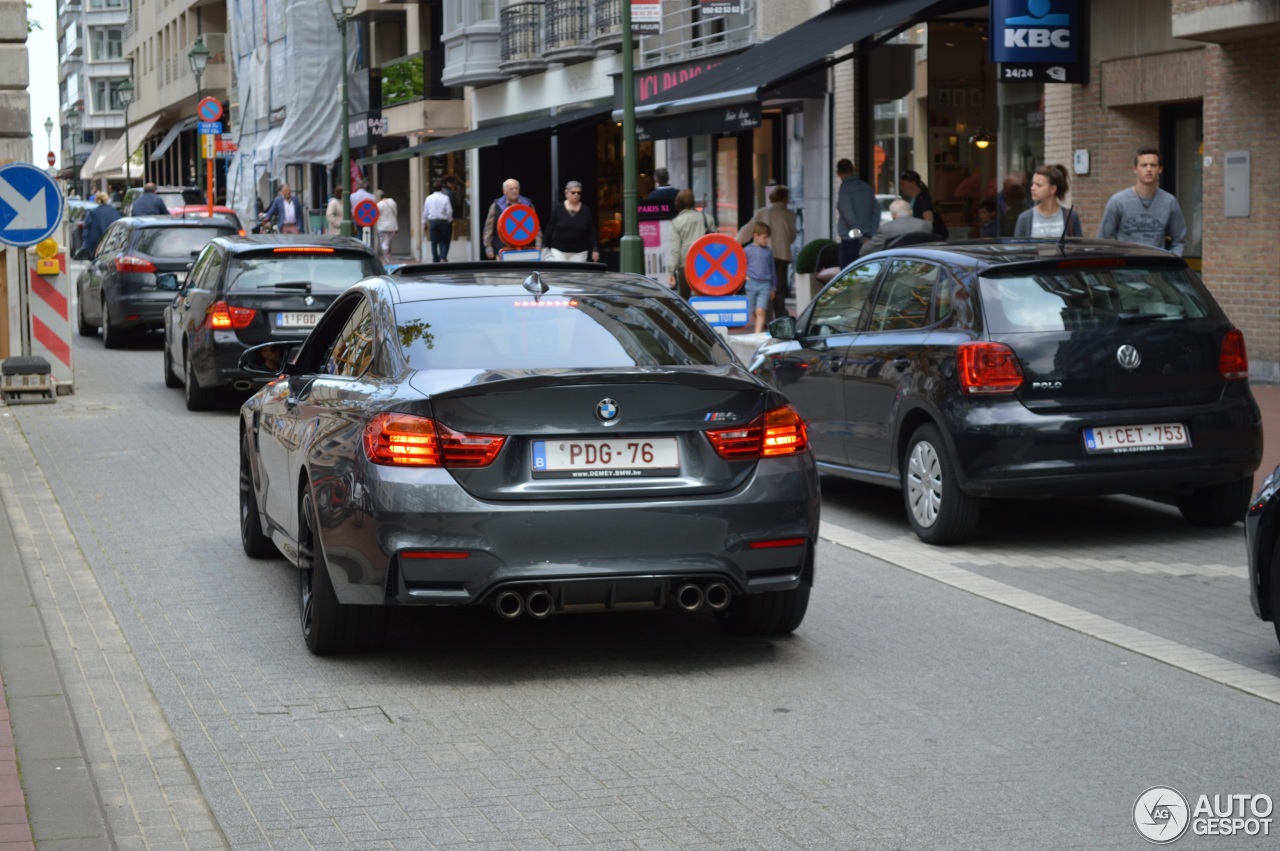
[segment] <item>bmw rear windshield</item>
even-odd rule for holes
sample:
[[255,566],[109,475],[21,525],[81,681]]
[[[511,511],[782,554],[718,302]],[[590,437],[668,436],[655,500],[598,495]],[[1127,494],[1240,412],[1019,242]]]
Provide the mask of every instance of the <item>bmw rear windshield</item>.
[[395,306],[401,347],[413,369],[494,369],[605,368],[726,364],[734,362],[734,355],[684,300],[613,294],[562,296],[491,296],[409,302]]
[[1128,324],[1165,323],[1200,319],[1215,314],[1215,306],[1193,271],[1185,268],[1162,266],[1115,266],[1054,268],[1023,275],[985,275],[980,280],[981,301],[987,328],[996,333],[1035,331],[1066,331],[1115,327]]
[[231,259],[228,274],[228,288],[238,292],[269,291],[282,284],[308,283],[312,293],[340,293],[355,283],[379,272],[372,256],[356,252],[342,252],[327,248],[314,251],[289,246],[287,251],[268,250],[234,255]]

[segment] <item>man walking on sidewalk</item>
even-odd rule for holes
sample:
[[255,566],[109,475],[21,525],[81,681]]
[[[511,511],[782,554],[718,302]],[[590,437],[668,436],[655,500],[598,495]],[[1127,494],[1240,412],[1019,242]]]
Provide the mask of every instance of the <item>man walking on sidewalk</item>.
[[1159,177],[1163,173],[1159,149],[1149,147],[1138,150],[1134,162],[1134,171],[1137,178],[1134,187],[1115,193],[1106,205],[1097,234],[1098,238],[1115,239],[1148,245],[1170,251],[1179,256],[1183,256],[1187,230],[1183,214],[1175,196],[1159,188]]

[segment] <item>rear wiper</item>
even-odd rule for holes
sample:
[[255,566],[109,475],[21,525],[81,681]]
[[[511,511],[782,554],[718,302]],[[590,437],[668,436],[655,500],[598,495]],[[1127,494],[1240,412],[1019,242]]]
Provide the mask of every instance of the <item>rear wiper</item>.
[[1117,324],[1135,324],[1163,320],[1169,318],[1168,314],[1160,313],[1134,313],[1122,312],[1117,315]]
[[285,289],[298,290],[310,293],[313,285],[308,281],[291,281],[260,285],[256,289]]

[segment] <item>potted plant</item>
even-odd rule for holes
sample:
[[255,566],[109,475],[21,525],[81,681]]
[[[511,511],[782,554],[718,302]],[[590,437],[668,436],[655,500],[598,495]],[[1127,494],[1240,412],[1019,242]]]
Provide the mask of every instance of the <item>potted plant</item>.
[[796,256],[794,263],[794,281],[796,310],[800,311],[811,301],[818,288],[815,284],[813,276],[819,267],[820,258],[824,249],[835,244],[833,240],[825,238],[817,238],[805,244]]

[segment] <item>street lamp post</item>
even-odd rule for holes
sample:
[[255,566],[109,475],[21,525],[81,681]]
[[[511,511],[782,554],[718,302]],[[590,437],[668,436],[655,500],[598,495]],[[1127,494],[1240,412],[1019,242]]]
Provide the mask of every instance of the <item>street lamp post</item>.
[[353,225],[350,199],[351,193],[349,186],[351,169],[350,152],[347,31],[347,25],[357,6],[357,0],[330,0],[333,17],[341,33],[341,53],[342,69],[340,95],[342,108],[342,170],[341,179],[344,183],[343,202],[343,217],[341,227],[341,236],[353,236]]
[[47,141],[47,150],[52,153],[52,146],[51,135],[54,123],[51,117],[47,117],[44,123],[44,127],[46,131]]
[[[196,80],[196,93],[197,105],[202,99],[202,76],[208,64],[210,51],[205,45],[201,36],[196,39],[188,54],[189,66]],[[198,144],[196,154],[196,187],[203,187],[203,152]],[[200,134],[196,134],[198,139]]]
[[125,167],[126,173],[125,195],[131,187],[131,167],[130,158],[131,151],[129,141],[129,124],[128,117],[129,107],[134,97],[134,84],[127,78],[117,89],[118,96],[124,108]]
[[80,127],[81,116],[78,104],[68,112],[67,122],[70,133],[74,185],[76,194],[80,195],[80,167],[76,150]]

